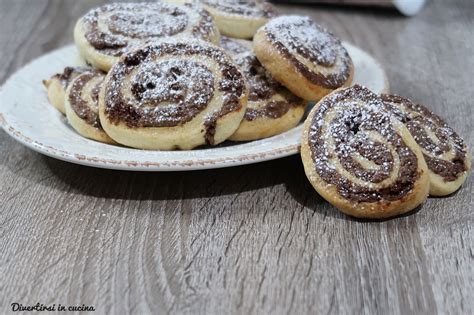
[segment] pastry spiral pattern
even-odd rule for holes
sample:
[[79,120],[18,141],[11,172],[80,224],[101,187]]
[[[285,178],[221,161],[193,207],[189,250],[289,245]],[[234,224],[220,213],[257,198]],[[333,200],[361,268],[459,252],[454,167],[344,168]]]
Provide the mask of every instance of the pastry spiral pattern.
[[167,150],[176,149],[190,149],[202,144],[215,145],[227,139],[237,128],[244,114],[247,101],[247,90],[243,76],[239,69],[220,48],[201,42],[183,42],[178,41],[150,44],[125,55],[110,71],[105,81],[100,102],[101,121],[109,135],[119,143],[138,148]]
[[302,145],[302,154],[306,173],[316,190],[325,198],[345,213],[359,217],[382,218],[397,215],[413,209],[426,199],[429,187],[427,168],[421,152],[405,126],[391,116],[380,97],[365,88],[357,86],[337,90],[321,100],[312,111],[305,124]]
[[258,31],[254,39],[257,56],[263,64],[273,75],[293,92],[299,96],[308,100],[318,100],[333,90],[350,84],[353,76],[353,63],[347,51],[343,46],[340,40],[327,30],[316,24],[310,17],[296,16],[282,16],[272,20]]
[[[222,34],[228,36],[235,38],[247,39],[251,39],[259,28],[268,22],[272,18],[277,16],[277,11],[273,5],[265,1],[257,0],[195,0],[194,2],[201,4],[213,17],[216,25]],[[190,0],[164,0],[168,2],[182,4]]]
[[86,70],[76,77],[69,85],[66,92],[64,105],[67,119],[71,126],[81,135],[87,138],[106,143],[115,143],[104,131],[100,123],[98,107],[98,97],[105,76],[104,72],[96,70]]
[[189,3],[178,5],[159,2],[155,3],[115,3],[105,5],[90,11],[77,22],[75,30],[75,40],[81,54],[95,67],[107,71],[118,59],[122,55],[150,41],[160,40],[171,37],[181,37],[185,36],[218,43],[219,39],[219,33],[209,13],[197,5]]
[[405,124],[422,151],[425,160],[427,164],[430,176],[430,195],[442,196],[450,194],[459,189],[466,179],[471,169],[471,157],[466,145],[462,138],[441,118],[422,105],[416,104],[405,98],[395,95],[382,95],[382,99],[396,117]]
[[65,98],[65,93],[67,88],[72,80],[76,77],[88,69],[80,67],[65,67],[62,73],[58,73],[54,75],[49,79],[42,81],[47,90],[49,102],[62,113],[65,114],[64,102]]

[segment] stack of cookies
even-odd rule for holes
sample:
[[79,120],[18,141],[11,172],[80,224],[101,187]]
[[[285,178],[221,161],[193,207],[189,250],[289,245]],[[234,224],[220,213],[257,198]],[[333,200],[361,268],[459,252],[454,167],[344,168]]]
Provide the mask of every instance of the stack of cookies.
[[158,150],[192,149],[202,145],[216,145],[228,139],[234,141],[249,141],[277,135],[299,125],[309,101],[316,101],[333,90],[351,83],[354,71],[351,59],[339,39],[306,17],[296,16],[279,16],[270,3],[255,1],[224,1],[206,0],[189,2],[176,0],[145,3],[113,3],[91,10],[78,20],[74,33],[75,44],[90,68],[69,68],[45,81],[51,103],[66,115],[71,126],[80,134],[93,140],[143,149]]
[[385,218],[403,214],[421,205],[429,195],[436,196],[446,196],[458,190],[465,181],[471,169],[471,157],[464,142],[445,121],[422,105],[416,104],[405,98],[393,95],[377,95],[366,88],[357,85],[339,89],[326,96],[313,108],[305,122],[303,129],[301,155],[307,177],[317,192],[340,210],[352,216],[366,218]]
[[456,191],[464,182],[470,170],[470,156],[462,139],[440,118],[423,106],[395,95],[378,95],[359,85],[350,87],[355,70],[351,58],[339,39],[306,16],[279,16],[273,6],[262,1],[212,0],[189,1],[181,0],[148,3],[115,3],[93,9],[78,20],[74,33],[76,47],[89,66],[85,68],[69,67],[45,82],[50,102],[67,116],[68,121],[77,132],[87,138],[107,143],[152,150],[188,150],[204,145],[216,145],[226,140],[249,141],[276,135],[297,126],[303,117],[308,101],[318,102],[305,122],[302,138],[302,158],[306,174],[316,190],[327,200],[347,214],[358,217],[383,218],[405,213],[420,205],[429,195],[444,196]]

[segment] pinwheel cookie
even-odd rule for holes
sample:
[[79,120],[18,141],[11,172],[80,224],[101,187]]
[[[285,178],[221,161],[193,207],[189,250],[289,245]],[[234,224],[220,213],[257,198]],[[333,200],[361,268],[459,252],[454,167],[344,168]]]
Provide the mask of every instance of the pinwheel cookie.
[[471,156],[462,138],[441,118],[422,105],[416,104],[405,98],[394,95],[382,95],[382,99],[399,120],[404,123],[421,149],[428,168],[430,180],[430,194],[436,196],[443,196],[448,195],[458,190],[465,181],[471,169]]
[[224,35],[236,38],[247,39],[251,39],[260,27],[267,23],[270,19],[277,16],[277,11],[275,7],[268,2],[257,0],[205,0],[166,0],[167,2],[176,3],[196,2],[202,4],[205,9],[211,13],[220,32]]
[[98,108],[98,97],[103,81],[105,77],[105,73],[95,70],[87,70],[75,78],[69,85],[67,89],[64,103],[66,115],[69,123],[79,134],[87,138],[106,143],[115,143],[103,130],[99,119]]
[[429,185],[428,170],[421,151],[407,128],[390,114],[381,98],[367,89],[356,85],[355,87],[339,89],[325,97],[314,107],[305,123],[302,139],[301,155],[307,177],[318,193],[343,212],[352,216],[366,218],[385,218],[405,213],[420,205],[428,197]]
[[72,80],[80,74],[87,70],[85,68],[75,67],[66,67],[62,73],[54,74],[50,79],[42,81],[47,90],[49,102],[62,113],[65,114],[64,101],[65,103],[65,91]]
[[339,39],[312,21],[309,17],[295,16],[282,16],[272,20],[258,31],[254,38],[254,49],[258,58],[265,68],[280,82],[296,95],[307,100],[317,101],[325,95],[338,88],[350,85],[354,74],[354,68],[351,58]]
[[120,56],[150,41],[155,41],[171,37],[191,37],[203,39],[217,44],[219,40],[219,33],[213,22],[212,18],[208,12],[193,4],[177,5],[159,2],[149,3],[118,3],[108,4],[92,10],[78,20],[74,33],[75,43],[83,57],[96,68],[108,71],[114,63],[118,61]]
[[177,41],[150,44],[125,55],[121,59],[111,70],[106,77],[99,99],[100,120],[107,134],[119,143],[136,148],[164,150],[181,149],[191,149],[203,144],[215,145],[222,142],[232,135],[239,126],[246,109],[248,93],[243,75],[239,69],[225,52],[219,48],[204,42]]
[[247,40],[234,39],[223,36],[221,39],[221,47],[231,55],[244,74],[249,90],[249,99],[245,115],[243,120],[236,132],[230,138],[230,140],[239,141],[243,141],[254,140],[268,137],[279,134],[296,126],[300,121],[304,114],[307,102],[293,94],[271,77],[271,75],[265,70],[256,57],[253,52],[252,42]]

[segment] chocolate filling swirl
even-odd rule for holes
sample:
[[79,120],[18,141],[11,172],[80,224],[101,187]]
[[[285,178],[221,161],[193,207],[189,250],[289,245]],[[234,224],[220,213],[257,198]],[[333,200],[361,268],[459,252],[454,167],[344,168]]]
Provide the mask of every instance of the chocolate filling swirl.
[[84,68],[78,67],[65,67],[62,73],[58,73],[53,76],[52,78],[57,78],[60,82],[63,88],[67,88],[71,81],[76,77],[88,69]]
[[[313,83],[328,89],[334,89],[342,86],[349,78],[351,71],[352,62],[345,48],[342,46],[341,41],[328,31],[315,23],[309,17],[293,16],[283,16],[270,21],[265,27],[266,35],[268,39],[276,48],[283,57],[287,59],[295,66],[297,70]],[[313,64],[324,69],[321,71],[316,71],[311,68]]]
[[323,99],[319,104],[312,121],[308,142],[317,173],[323,181],[336,187],[340,195],[349,200],[360,202],[376,202],[382,200],[394,201],[402,198],[410,192],[419,177],[417,156],[406,144],[392,124],[393,119],[386,109],[384,104],[379,97],[364,87],[356,86],[342,90]]
[[[212,145],[215,131],[217,120],[231,112],[239,110],[242,106],[240,99],[246,92],[245,82],[241,73],[222,50],[208,45],[201,45],[197,43],[161,43],[145,46],[128,54],[110,70],[110,78],[105,85],[105,112],[108,119],[115,124],[124,123],[130,128],[145,127],[172,127],[187,123],[193,119],[205,109],[212,102],[220,102],[219,110],[209,114],[204,123],[206,141]],[[217,74],[214,68],[218,69]]]
[[[271,76],[271,75],[261,64],[253,52],[252,42],[244,40],[238,40],[223,36],[221,39],[221,45],[233,58],[235,62],[241,69],[247,82],[249,90],[249,105],[246,110],[245,119],[249,121],[253,121],[259,117],[266,117],[276,119],[281,117],[287,113],[291,107],[304,106],[303,100],[293,94]],[[264,102],[265,104],[256,108],[251,106],[252,102]],[[285,99],[276,101],[272,99],[277,94],[281,94]]]
[[462,138],[441,118],[422,105],[413,103],[409,100],[395,95],[382,95],[383,100],[387,106],[398,119],[405,124],[417,143],[422,149],[423,155],[429,169],[436,174],[442,177],[447,182],[455,180],[467,170],[466,162],[467,154],[467,148]]
[[[105,76],[105,72],[90,70],[83,73],[76,78],[71,85],[69,94],[68,95],[68,100],[75,114],[90,125],[97,128],[101,128],[98,112],[98,96]],[[93,85],[88,84],[93,80],[96,81]]]

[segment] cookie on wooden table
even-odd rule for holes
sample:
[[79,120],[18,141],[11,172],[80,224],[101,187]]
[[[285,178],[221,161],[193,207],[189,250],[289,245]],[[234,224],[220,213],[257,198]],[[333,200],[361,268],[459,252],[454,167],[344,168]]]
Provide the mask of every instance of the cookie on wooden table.
[[422,152],[428,167],[430,182],[430,194],[434,196],[443,196],[451,194],[460,188],[467,178],[471,169],[471,156],[463,139],[441,118],[422,105],[416,104],[405,98],[395,95],[382,95],[383,100],[399,120],[403,122],[410,132],[419,146]]
[[357,85],[349,88],[341,88],[324,97],[312,110],[304,125],[301,153],[306,175],[317,192],[330,203],[348,215],[364,218],[387,218],[405,213],[417,207],[427,198],[429,190],[429,174],[422,152],[406,127],[389,112],[381,98],[367,89]]

